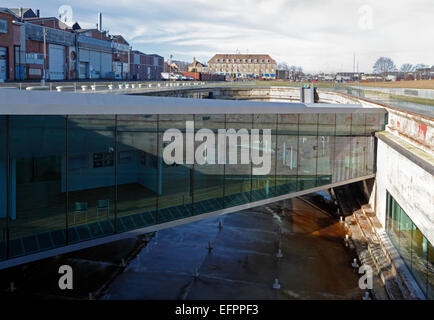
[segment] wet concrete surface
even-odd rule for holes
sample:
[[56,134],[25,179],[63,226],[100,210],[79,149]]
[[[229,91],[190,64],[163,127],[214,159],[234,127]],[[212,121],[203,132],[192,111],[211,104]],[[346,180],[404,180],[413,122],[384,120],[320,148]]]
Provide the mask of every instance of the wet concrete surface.
[[[147,242],[143,237],[120,240],[119,241],[47,259],[0,271],[0,298],[12,298],[20,299],[24,298],[39,299],[89,299],[89,293],[96,294],[109,283],[111,279],[124,269],[122,265],[122,259],[126,260],[129,256],[134,256],[136,252],[142,248]],[[63,265],[70,265],[73,271],[73,290],[63,290],[59,289],[58,281],[61,276],[58,268]],[[14,282],[15,292],[9,293],[10,282]]]
[[[88,299],[90,292],[95,299],[278,299],[361,299],[364,292],[358,288],[358,274],[351,268],[351,263],[356,254],[344,246],[345,229],[338,219],[316,207],[318,196],[304,197],[315,202],[316,206],[298,198],[257,208],[205,220],[160,231],[151,236],[123,240],[14,268],[0,271],[0,297],[56,299]],[[65,264],[70,265],[74,271],[74,290],[60,290],[58,286],[59,275],[58,268]],[[12,294],[6,291],[12,280],[17,290]],[[280,290],[272,289],[275,277],[280,281]],[[276,256],[280,245],[283,256],[280,260]],[[208,251],[209,240],[214,248]],[[220,220],[223,228],[218,228]]]
[[[343,239],[345,235],[344,227],[332,216],[314,207],[300,199],[294,199],[286,201],[286,209],[280,203],[227,215],[160,231],[156,235],[138,254],[102,293],[100,299],[278,299],[361,299],[364,292],[358,288],[358,276],[351,266],[351,261],[356,255],[344,246]],[[280,290],[272,289],[275,277],[280,281]],[[283,256],[279,260],[276,256],[280,245]],[[212,251],[207,249],[210,240],[212,244]],[[223,229],[218,228],[219,219],[222,223]]]

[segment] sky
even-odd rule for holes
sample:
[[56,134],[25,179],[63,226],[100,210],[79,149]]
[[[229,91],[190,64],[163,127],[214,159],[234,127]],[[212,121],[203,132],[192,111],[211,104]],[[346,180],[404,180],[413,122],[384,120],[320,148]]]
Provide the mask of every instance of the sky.
[[376,59],[382,56],[390,57],[398,67],[405,63],[434,65],[434,0],[428,0],[231,0],[167,0],[163,1],[151,0],[37,0],[2,0],[0,7],[22,7],[39,8],[42,16],[58,16],[59,8],[66,5],[71,7],[72,19],[85,28],[95,27],[98,11],[103,13],[103,29],[113,34],[122,34],[135,49],[148,53],[157,53],[168,59],[171,54],[175,60],[192,61],[193,57],[206,64],[215,53],[255,53],[268,54],[279,63],[301,66],[305,72],[339,72],[350,71],[371,72]]

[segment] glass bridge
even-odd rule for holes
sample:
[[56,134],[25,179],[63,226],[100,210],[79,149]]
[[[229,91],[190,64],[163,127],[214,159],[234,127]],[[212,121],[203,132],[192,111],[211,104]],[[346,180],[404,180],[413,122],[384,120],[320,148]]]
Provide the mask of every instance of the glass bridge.
[[[374,133],[384,129],[387,112],[381,108],[364,108],[360,105],[335,105],[186,99],[182,98],[143,97],[112,95],[34,92],[21,92],[3,89],[0,94],[0,269],[9,266],[118,239],[132,232],[145,232],[157,230],[173,223],[230,212],[338,185],[371,177],[375,174],[376,139]],[[271,130],[271,168],[266,175],[252,175],[255,164],[219,164],[208,160],[203,164],[167,164],[161,156],[169,143],[162,138],[167,129],[179,129],[185,139],[186,121],[193,121],[195,133],[204,128],[216,133],[221,129]],[[241,148],[253,148],[253,144],[241,145],[237,139],[238,156]],[[263,141],[258,141],[258,146],[264,151]]]

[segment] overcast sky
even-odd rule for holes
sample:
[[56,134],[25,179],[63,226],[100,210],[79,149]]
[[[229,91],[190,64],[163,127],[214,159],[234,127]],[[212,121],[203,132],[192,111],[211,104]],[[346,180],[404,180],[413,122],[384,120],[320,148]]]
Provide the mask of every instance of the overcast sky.
[[40,8],[42,16],[58,16],[59,6],[68,5],[72,7],[73,19],[79,22],[83,28],[96,26],[98,11],[103,12],[103,28],[114,34],[122,34],[134,48],[147,53],[156,53],[168,58],[171,53],[174,59],[191,61],[194,56],[200,61],[206,62],[216,53],[268,53],[278,62],[302,66],[305,72],[353,71],[353,53],[360,71],[372,73],[372,67],[377,57],[384,56],[392,58],[398,66],[405,63],[434,65],[434,0],[285,0],[158,0],[62,0],[20,0],[16,1],[2,0],[0,6]]

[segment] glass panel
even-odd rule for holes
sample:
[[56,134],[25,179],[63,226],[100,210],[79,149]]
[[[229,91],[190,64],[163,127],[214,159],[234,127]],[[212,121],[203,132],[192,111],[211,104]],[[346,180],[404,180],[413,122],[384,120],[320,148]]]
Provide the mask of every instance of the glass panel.
[[399,236],[400,250],[400,254],[407,265],[411,270],[411,244],[413,224],[412,222],[401,208],[399,208],[399,213],[400,217],[399,222]]
[[298,115],[294,114],[279,114],[278,117],[277,154],[276,159],[277,159],[276,190],[276,195],[280,195],[298,191],[297,190],[297,178],[298,156]]
[[433,253],[429,250],[433,250],[431,245],[417,227],[387,191],[387,218],[386,227],[390,238],[413,275],[416,281],[423,292],[429,299],[432,299],[432,290],[433,280],[432,276],[433,266]]
[[[225,194],[224,203],[225,207],[230,207],[250,202],[251,190],[251,172],[252,168],[250,159],[241,159],[241,155],[250,155],[250,141],[247,137],[241,138],[240,134],[243,133],[249,132],[252,127],[252,115],[240,114],[242,115],[228,114],[226,117],[226,126],[227,132],[231,129],[235,130],[226,141],[226,163],[229,163],[225,167]],[[236,148],[236,152],[232,153],[237,157],[231,161],[229,156],[231,148]],[[231,137],[233,141],[230,143]]]
[[7,140],[6,125],[6,116],[0,116],[0,261],[6,259],[6,217],[7,213],[6,190],[7,185],[6,182],[6,144]]
[[317,184],[318,186],[322,185],[331,184],[332,182],[333,159],[335,142],[335,137],[331,135],[320,135],[318,138],[318,149],[317,172]]
[[[118,132],[118,167],[117,171],[118,177],[117,181],[118,185],[118,218],[126,230],[137,229],[145,227],[156,223],[156,210],[159,181],[159,168],[161,165],[157,153],[157,115],[119,115],[117,124]],[[102,203],[99,210],[100,214],[109,214],[106,204]]]
[[335,135],[335,129],[336,114],[330,114],[332,113],[328,114],[319,114],[319,116],[318,135],[333,136]]
[[[195,128],[196,132],[203,136],[201,140],[196,142],[196,151],[199,146],[203,159],[203,163],[195,162],[194,169],[194,213],[197,214],[219,210],[223,208],[224,184],[224,164],[218,164],[218,157],[219,153],[218,146],[218,129],[225,129],[225,115],[195,115]],[[208,136],[210,139],[208,142]]]
[[372,113],[374,114],[366,114],[366,125],[365,132],[369,134],[378,131],[384,130],[385,124],[385,119],[386,115],[384,114],[378,114]]
[[426,295],[427,291],[428,269],[427,261],[428,255],[428,241],[418,229],[415,225],[412,233],[412,264],[411,271],[422,290]]
[[366,114],[362,113],[353,113],[352,115],[351,134],[354,135],[364,135],[365,133],[365,128]]
[[[70,243],[82,241],[111,234],[115,231],[115,159],[116,148],[115,139],[115,115],[75,115],[69,117],[68,126],[68,182],[69,200],[68,239]],[[116,227],[118,232],[126,231],[125,225],[119,220]]]
[[[254,154],[258,159],[262,161],[259,165],[253,164],[253,168],[259,169],[268,172],[265,174],[252,174],[252,201],[256,201],[276,196],[276,119],[276,115],[270,114],[254,114],[254,122],[253,129],[260,129],[258,139],[253,135],[251,135],[251,142],[253,145],[251,146],[252,158]],[[271,137],[265,138],[263,130],[269,130]],[[252,173],[258,173],[252,170]]]
[[317,160],[317,136],[299,136],[299,155],[298,164],[299,162],[297,185],[297,191],[304,190],[316,187],[317,171],[316,172]]
[[318,174],[317,184],[318,186],[333,183],[333,162],[334,158],[335,136],[335,129],[336,114],[319,114],[318,139],[318,153],[317,176]]
[[299,125],[299,157],[298,161],[299,165],[298,170],[298,177],[297,190],[305,190],[311,188],[316,187],[317,183],[317,165],[318,143],[317,128],[318,130],[318,114],[300,114]]
[[392,225],[391,234],[390,232],[391,239],[397,249],[399,250],[399,226],[400,212],[400,208],[397,203],[392,197],[391,207],[392,215]]
[[428,259],[427,268],[429,272],[428,277],[428,292],[427,296],[429,299],[434,300],[434,246],[430,243],[428,243]]
[[360,136],[356,136],[351,138],[351,178],[355,178],[363,176],[366,174],[366,161],[367,137]]
[[366,137],[366,175],[368,175],[374,173],[375,163],[374,164],[375,158],[375,151],[376,153],[375,146],[375,139],[377,139],[373,136],[368,136],[370,137]]
[[347,136],[351,134],[352,119],[352,115],[350,114],[339,113],[337,114],[336,115],[336,135],[347,135]]
[[[158,201],[158,216],[157,222],[161,223],[189,216],[193,213],[192,209],[193,193],[192,183],[193,177],[193,164],[187,164],[187,156],[192,157],[190,163],[194,162],[194,128],[193,115],[159,115],[159,130],[160,152],[159,151],[161,166],[161,184],[160,188],[161,194]],[[164,161],[163,152],[169,146],[175,146],[178,148],[171,153],[174,156],[178,155],[183,160],[178,163],[174,162],[169,164]],[[167,141],[163,141],[164,133],[171,128],[174,133],[182,133],[182,137],[178,136],[178,140],[173,136]],[[187,133],[187,121],[191,128]]]
[[351,149],[351,138],[344,136],[336,136],[335,139],[334,153],[335,151],[334,160],[334,171],[333,169],[334,177],[334,182],[337,182],[347,180],[350,178],[350,171]]
[[65,158],[66,152],[66,122],[64,116],[10,116],[10,175],[9,193],[10,197],[10,227],[9,242],[10,246],[9,257],[16,257],[54,248],[66,244],[65,230],[66,226]]

